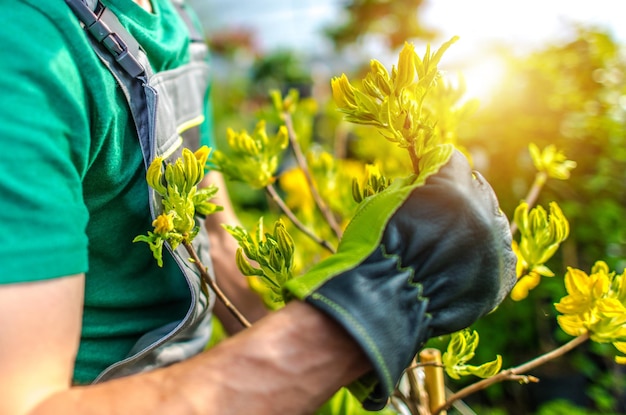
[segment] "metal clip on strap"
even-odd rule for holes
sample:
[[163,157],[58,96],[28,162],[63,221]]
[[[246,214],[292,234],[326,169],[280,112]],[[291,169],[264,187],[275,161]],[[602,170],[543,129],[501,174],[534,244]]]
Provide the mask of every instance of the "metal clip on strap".
[[127,44],[118,33],[113,31],[101,18],[106,10],[99,1],[97,7],[98,14],[94,13],[87,5],[80,0],[65,0],[68,5],[82,22],[87,30],[97,42],[101,43],[112,55],[116,61],[131,77],[136,78],[145,72],[145,69],[129,51]]

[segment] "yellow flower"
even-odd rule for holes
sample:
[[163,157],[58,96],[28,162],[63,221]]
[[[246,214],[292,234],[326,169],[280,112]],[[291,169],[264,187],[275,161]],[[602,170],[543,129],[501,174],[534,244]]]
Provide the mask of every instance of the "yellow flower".
[[559,246],[569,235],[569,223],[556,202],[550,202],[550,213],[548,214],[543,207],[538,206],[529,211],[527,202],[522,202],[515,211],[514,219],[518,226],[520,231],[521,237],[519,248],[521,254],[529,265],[530,269],[536,269],[540,274],[548,276],[554,275],[548,269],[537,269],[553,256]]
[[280,187],[286,192],[286,203],[290,208],[305,212],[309,215],[316,209],[306,178],[302,170],[298,168],[293,168],[280,175]]
[[569,223],[556,203],[551,202],[549,215],[543,207],[538,206],[529,211],[529,205],[523,201],[516,209],[514,216],[514,220],[520,230],[521,238],[519,243],[513,241],[512,248],[518,259],[516,269],[519,284],[523,284],[512,291],[512,298],[518,300],[525,298],[530,290],[537,286],[542,276],[551,277],[555,275],[545,264],[554,254],[558,249],[560,245],[569,235]]
[[626,305],[622,296],[622,287],[624,280],[624,274],[618,275],[614,272],[610,272],[607,264],[599,260],[593,267],[589,275],[579,269],[568,268],[565,278],[565,286],[568,294],[554,306],[562,315],[557,318],[558,323],[565,332],[576,337],[589,331],[591,340],[602,343],[614,343],[619,349],[626,340]]
[[541,152],[535,143],[529,143],[529,150],[534,164],[538,171],[545,172],[548,176],[556,179],[565,180],[570,177],[570,171],[576,167],[577,163],[566,158],[562,151],[557,150],[554,145],[549,145]]
[[231,151],[227,153],[217,150],[213,154],[213,162],[217,169],[233,179],[244,182],[254,188],[263,188],[275,182],[276,179],[274,175],[279,165],[280,157],[289,144],[289,136],[285,126],[280,127],[275,135],[269,136],[266,131],[266,121],[260,120],[251,134],[244,130],[238,133],[229,128],[227,132],[227,141]]
[[157,234],[164,235],[174,230],[174,225],[173,214],[167,214],[163,213],[154,220],[152,224],[154,228],[154,232]]
[[409,151],[414,170],[418,173],[417,161],[434,148],[446,142],[447,138],[443,138],[439,135],[440,130],[435,128],[437,121],[430,111],[424,110],[424,103],[427,96],[434,88],[440,75],[437,66],[445,50],[458,39],[456,37],[443,44],[439,50],[431,54],[429,47],[423,59],[416,54],[414,45],[406,42],[400,53],[397,63],[391,70],[391,76],[381,63],[375,60],[370,61],[370,70],[359,85],[352,85],[345,74],[331,79],[331,85],[333,98],[340,111],[344,113],[346,121],[375,127],[382,136]]

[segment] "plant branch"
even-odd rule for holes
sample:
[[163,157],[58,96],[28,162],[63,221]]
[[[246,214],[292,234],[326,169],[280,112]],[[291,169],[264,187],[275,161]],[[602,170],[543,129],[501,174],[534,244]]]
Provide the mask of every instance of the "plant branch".
[[416,151],[415,144],[411,143],[407,149],[409,153],[412,164],[413,170],[415,174],[419,174],[419,160],[417,156]]
[[407,371],[406,373],[409,386],[409,397],[405,400],[412,403],[410,407],[411,413],[418,415],[431,415],[429,407],[429,397],[424,384],[424,373],[423,368],[417,368],[419,369]]
[[335,248],[327,241],[322,239],[315,234],[300,221],[295,215],[292,210],[288,207],[272,185],[271,184],[265,187],[267,192],[272,199],[278,206],[281,210],[293,223],[296,227],[317,243],[332,253],[336,252]]
[[423,415],[430,415],[432,414],[423,413],[421,409],[426,407],[418,407],[414,401],[396,389],[392,395],[391,404],[395,409],[399,413],[405,413],[399,407],[395,400],[397,400],[401,402],[409,412],[410,414]]
[[445,368],[445,364],[434,362],[415,362],[406,369],[406,370],[410,370],[422,367],[431,366],[433,366]]
[[554,359],[563,355],[582,344],[590,338],[588,332],[573,339],[567,343],[557,348],[530,361],[516,367],[504,370],[492,377],[480,381],[468,386],[449,396],[444,404],[438,407],[433,411],[433,415],[437,415],[442,411],[447,409],[457,400],[462,399],[478,391],[486,388],[498,382],[510,380],[519,381],[524,383],[537,382],[537,378],[523,374]]
[[302,170],[311,192],[311,194],[317,206],[339,240],[342,234],[342,231],[333,214],[318,192],[309,169],[305,158],[297,140],[296,133],[290,113],[283,111],[282,116],[286,126],[291,146],[297,162],[299,166]]
[[[533,207],[537,200],[540,193],[548,178],[547,173],[539,170],[536,175],[533,183],[525,199],[525,200],[528,205],[529,209]],[[511,226],[510,227],[512,236],[517,230],[517,225],[515,222],[511,222]]]
[[193,246],[188,242],[184,242],[183,244],[200,273],[202,279],[215,293],[218,298],[237,320],[246,328],[251,327],[251,323],[246,318],[227,297],[219,287],[215,281],[210,277],[205,267],[200,260]]

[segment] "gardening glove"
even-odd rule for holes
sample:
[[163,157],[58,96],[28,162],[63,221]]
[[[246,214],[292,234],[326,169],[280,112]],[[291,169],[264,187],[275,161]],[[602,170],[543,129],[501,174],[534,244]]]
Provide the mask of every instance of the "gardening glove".
[[285,287],[287,296],[303,300],[335,319],[357,341],[372,363],[373,371],[350,386],[351,391],[361,400],[366,409],[375,410],[383,408],[405,369],[429,338],[461,330],[492,310],[504,299],[516,280],[515,268],[516,258],[511,249],[511,235],[508,221],[500,209],[494,191],[481,175],[472,171],[465,157],[456,149],[445,165],[427,178],[397,180],[385,190],[365,200],[346,229],[336,254],[319,263],[304,275],[288,282]]

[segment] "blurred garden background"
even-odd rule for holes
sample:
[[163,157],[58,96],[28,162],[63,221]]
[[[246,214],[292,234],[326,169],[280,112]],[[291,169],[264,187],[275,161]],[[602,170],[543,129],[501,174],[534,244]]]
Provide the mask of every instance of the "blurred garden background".
[[[224,144],[227,128],[252,130],[258,119],[269,117],[269,91],[297,89],[303,99],[294,120],[304,149],[311,154],[328,150],[341,160],[375,161],[392,174],[398,162],[379,136],[374,143],[363,139],[369,133],[345,125],[330,98],[330,78],[346,73],[352,79],[368,68],[370,59],[377,59],[390,68],[405,41],[414,43],[419,55],[429,43],[435,49],[456,34],[461,38],[445,53],[440,66],[451,85],[450,106],[464,109],[449,127],[457,143],[470,153],[475,166],[492,184],[509,219],[536,177],[527,145],[534,142],[541,148],[554,145],[577,164],[569,180],[548,180],[537,202],[545,207],[556,200],[570,223],[571,234],[548,265],[556,276],[545,279],[521,301],[506,300],[499,310],[474,325],[482,338],[476,360],[487,361],[501,353],[505,367],[515,366],[564,343],[570,338],[556,324],[554,304],[565,295],[563,278],[568,266],[589,271],[596,260],[602,260],[620,274],[626,265],[626,32],[626,3],[618,0],[575,1],[419,0],[259,0],[255,1],[195,0],[191,3],[200,16],[213,51],[215,134],[218,149]],[[626,414],[626,369],[614,362],[615,349],[609,344],[589,343],[531,373],[542,381],[529,385],[506,383],[495,385],[465,401],[474,413],[491,415]],[[278,216],[264,192],[229,181],[229,190],[244,223],[253,227],[259,216]],[[455,390],[472,380],[448,381],[450,389]],[[287,191],[290,183],[285,175],[283,191]],[[291,161],[283,160],[285,172]]]

